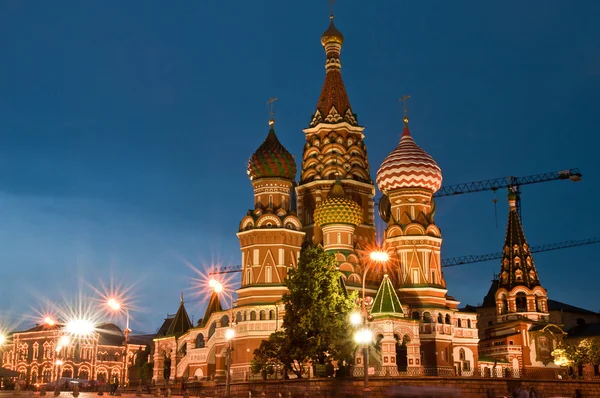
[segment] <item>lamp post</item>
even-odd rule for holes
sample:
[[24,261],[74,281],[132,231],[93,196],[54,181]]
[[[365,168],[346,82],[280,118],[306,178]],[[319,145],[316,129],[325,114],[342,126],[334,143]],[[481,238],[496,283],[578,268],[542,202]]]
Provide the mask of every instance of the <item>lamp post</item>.
[[366,301],[366,277],[369,270],[374,264],[385,264],[389,259],[389,255],[386,251],[377,249],[378,250],[372,250],[369,254],[369,260],[364,269],[362,276],[362,289],[361,310],[360,314],[352,312],[350,320],[352,324],[356,326],[362,323],[362,328],[356,332],[354,338],[357,343],[363,345],[363,375],[364,379],[363,394],[363,398],[369,398],[370,394],[370,389],[368,383],[368,371],[369,345],[372,341],[372,331],[369,329],[367,321],[371,321],[367,312]]
[[226,388],[225,397],[230,398],[231,376],[231,361],[232,341],[235,336],[234,322],[233,307],[233,296],[230,291],[226,290],[222,283],[214,279],[209,280],[209,285],[213,290],[217,294],[223,293],[230,298],[230,317],[229,326],[225,332],[226,348]]
[[128,343],[129,335],[131,331],[129,328],[129,312],[128,308],[122,305],[116,298],[111,298],[107,301],[107,305],[114,311],[124,311],[126,315],[126,325],[124,331],[124,341],[125,349],[123,357],[123,364],[122,379],[121,383],[124,389],[125,384],[128,379],[128,368],[127,364],[128,348]]

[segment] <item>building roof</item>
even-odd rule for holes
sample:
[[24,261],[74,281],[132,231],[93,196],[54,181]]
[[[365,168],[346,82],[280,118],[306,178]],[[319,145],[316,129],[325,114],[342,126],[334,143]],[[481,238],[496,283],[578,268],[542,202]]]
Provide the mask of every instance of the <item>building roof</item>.
[[122,330],[116,325],[112,323],[106,323],[98,326],[95,331],[99,333],[99,339],[98,344],[101,345],[119,346],[123,344],[125,338]]
[[594,323],[581,323],[576,326],[572,328],[568,331],[568,337],[582,338],[585,337],[600,337],[600,322],[596,322]]
[[321,42],[325,49],[327,58],[326,63],[326,72],[325,79],[315,112],[310,123],[311,128],[321,123],[336,124],[342,122],[346,122],[354,126],[358,126],[356,118],[352,111],[347,93],[342,79],[341,72],[340,53],[343,41],[343,35],[334,27],[333,18],[331,18],[330,26],[324,33],[321,39]]
[[177,313],[173,315],[168,315],[159,329],[155,337],[160,337],[173,336],[178,337],[188,331],[192,326],[190,319],[184,305],[183,295],[182,295]]
[[421,188],[428,189],[435,192],[441,187],[442,181],[442,173],[441,169],[434,159],[425,151],[416,144],[410,133],[408,126],[408,118],[404,116],[404,131],[398,145],[385,159],[376,173],[376,181],[381,192],[387,195],[391,191],[401,188]]
[[204,327],[207,323],[209,320],[211,315],[214,313],[223,311],[223,310],[219,297],[218,293],[214,292],[213,292],[201,323],[199,326]]
[[599,313],[578,307],[573,306],[568,304],[553,300],[548,299],[547,302],[549,311],[561,311],[565,312],[600,316],[600,313]]
[[499,287],[507,289],[509,291],[518,286],[525,286],[531,289],[540,285],[539,277],[536,269],[533,260],[516,207],[516,194],[510,192],[508,199],[510,208],[508,218],[504,248],[499,277]]
[[387,274],[384,274],[384,277],[378,290],[371,309],[371,314],[375,317],[387,317],[385,316],[404,317],[404,312],[401,303],[395,291],[393,284]]
[[269,133],[264,141],[255,152],[250,159],[248,164],[247,173],[251,180],[262,178],[283,178],[291,181],[295,181],[296,171],[296,166],[295,159],[280,142],[277,137],[274,130],[274,120],[271,120]]
[[496,303],[495,294],[499,287],[499,280],[496,278],[492,280],[492,283],[488,292],[484,298],[481,307],[490,308],[490,307],[494,307],[495,309]]

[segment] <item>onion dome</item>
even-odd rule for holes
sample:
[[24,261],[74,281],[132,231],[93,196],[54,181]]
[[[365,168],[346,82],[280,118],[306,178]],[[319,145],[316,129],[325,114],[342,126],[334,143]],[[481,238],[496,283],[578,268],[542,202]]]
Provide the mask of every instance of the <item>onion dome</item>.
[[251,180],[262,178],[284,178],[293,181],[296,175],[296,165],[293,157],[280,142],[277,137],[274,130],[274,120],[269,120],[270,130],[265,140],[256,151],[249,160],[247,172]]
[[405,115],[404,120],[404,130],[400,141],[398,145],[388,156],[381,165],[376,175],[376,180],[379,188],[386,196],[388,192],[401,188],[423,188],[431,190],[435,193],[441,187],[442,181],[442,173],[440,168],[433,158],[416,144],[411,135],[408,126],[408,119]]
[[330,15],[330,24],[327,30],[322,34],[321,38],[321,42],[324,47],[328,43],[334,42],[342,45],[344,40],[343,34],[335,27],[333,20],[334,19],[333,15]]
[[338,176],[333,187],[326,200],[315,209],[314,216],[315,223],[320,227],[329,224],[347,224],[358,225],[362,223],[363,217],[363,210],[359,204],[353,200],[346,197]]

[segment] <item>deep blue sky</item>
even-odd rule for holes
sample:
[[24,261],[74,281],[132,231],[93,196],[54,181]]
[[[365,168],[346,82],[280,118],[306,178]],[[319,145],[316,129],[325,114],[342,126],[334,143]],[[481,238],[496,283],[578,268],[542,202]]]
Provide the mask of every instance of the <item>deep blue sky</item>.
[[[276,95],[276,130],[282,143],[300,160],[305,129],[314,111],[324,77],[324,53],[318,38],[328,25],[328,1],[177,1],[29,2],[5,0],[0,3],[0,193],[0,312],[13,320],[40,308],[38,295],[59,299],[58,290],[71,291],[80,277],[94,285],[111,278],[126,285],[135,284],[141,310],[134,313],[134,329],[154,331],[165,315],[176,311],[181,290],[186,291],[188,310],[198,319],[206,304],[192,297],[194,272],[184,263],[187,259],[199,268],[217,259],[228,265],[239,263],[238,222],[252,205],[252,189],[245,172],[247,160],[267,135],[268,98]],[[600,184],[598,117],[600,102],[600,1],[445,2],[374,1],[340,0],[335,4],[336,24],[346,37],[342,52],[343,74],[351,104],[365,130],[372,175],[400,138],[401,118],[397,97],[410,93],[409,111],[414,139],[442,166],[445,184],[579,167],[585,175],[582,183],[555,182],[524,187],[523,214],[526,235],[531,245],[598,236]],[[498,228],[495,224],[492,192],[439,199],[436,223],[443,229],[443,257],[500,251],[503,245],[507,208],[504,192],[498,193]],[[550,298],[600,311],[598,245],[538,254],[534,261]],[[450,293],[466,304],[480,303],[500,262],[487,262],[445,269]]]

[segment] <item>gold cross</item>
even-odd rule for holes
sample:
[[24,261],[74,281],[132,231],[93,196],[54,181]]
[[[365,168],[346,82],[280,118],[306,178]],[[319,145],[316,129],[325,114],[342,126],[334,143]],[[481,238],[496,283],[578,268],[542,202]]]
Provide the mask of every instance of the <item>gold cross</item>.
[[333,18],[333,5],[335,1],[336,0],[331,0],[329,1],[330,13],[330,17]]
[[275,97],[272,97],[265,103],[270,105],[270,112],[271,118],[273,118],[274,112],[274,102],[279,99]]
[[407,99],[411,98],[411,96],[409,95],[404,95],[403,97],[399,98],[399,101],[403,101],[404,113],[405,118],[407,115],[407,108],[406,103],[407,105]]

